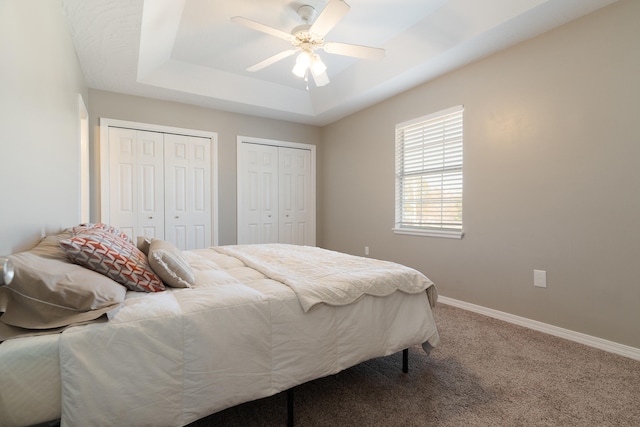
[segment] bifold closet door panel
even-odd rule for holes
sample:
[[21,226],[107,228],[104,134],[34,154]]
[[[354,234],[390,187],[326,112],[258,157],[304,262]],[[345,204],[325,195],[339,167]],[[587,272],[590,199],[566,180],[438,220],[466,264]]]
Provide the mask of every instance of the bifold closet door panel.
[[279,147],[279,242],[284,243],[302,245],[312,245],[314,241],[314,232],[312,218],[314,214],[312,206],[311,161],[311,155],[310,150]]
[[238,156],[238,196],[240,204],[238,212],[238,244],[279,243],[279,218],[278,214],[279,208],[279,182],[278,173],[279,163],[278,156],[279,150],[276,146],[248,143],[243,143],[239,145]]
[[170,134],[165,134],[164,143],[165,216],[165,239],[173,243],[181,250],[206,248],[211,246],[212,237],[211,174],[211,140],[207,138]]
[[162,133],[135,130],[122,128],[109,127],[109,222],[123,231],[134,239],[140,235],[157,238],[164,238],[164,178],[163,174],[164,164],[164,137]]

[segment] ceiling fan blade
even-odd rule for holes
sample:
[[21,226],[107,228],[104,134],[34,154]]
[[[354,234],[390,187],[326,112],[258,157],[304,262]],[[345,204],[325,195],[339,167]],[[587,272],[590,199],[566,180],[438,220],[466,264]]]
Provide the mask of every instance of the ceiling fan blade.
[[350,10],[350,6],[342,0],[330,0],[321,13],[309,29],[310,32],[324,37]]
[[246,69],[247,71],[251,72],[255,72],[267,67],[279,61],[292,55],[298,51],[294,49],[290,49],[279,53],[264,60]]
[[352,44],[329,42],[324,44],[323,49],[328,53],[354,57],[364,59],[372,59],[372,60],[385,58],[385,50],[380,48],[371,47]]
[[292,35],[283,31],[240,16],[231,17],[231,21],[249,28],[271,35],[281,38],[288,41],[292,41],[293,37]]

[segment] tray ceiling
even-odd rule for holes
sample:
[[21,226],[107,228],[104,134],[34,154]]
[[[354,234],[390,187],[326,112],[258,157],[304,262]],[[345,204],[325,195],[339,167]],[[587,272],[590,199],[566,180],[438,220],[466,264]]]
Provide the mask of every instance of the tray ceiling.
[[247,72],[246,68],[290,47],[287,41],[232,23],[230,17],[242,16],[288,32],[302,23],[296,12],[302,4],[311,5],[320,13],[327,2],[323,0],[62,0],[63,9],[69,23],[71,36],[89,87],[98,89],[181,102],[204,107],[310,124],[324,125],[468,63],[544,32],[614,2],[609,0],[346,0],[352,9],[328,34],[324,40],[380,47],[387,51],[383,60],[361,60],[320,52],[332,83],[316,88],[311,80],[308,85],[291,73],[295,55],[257,72]]

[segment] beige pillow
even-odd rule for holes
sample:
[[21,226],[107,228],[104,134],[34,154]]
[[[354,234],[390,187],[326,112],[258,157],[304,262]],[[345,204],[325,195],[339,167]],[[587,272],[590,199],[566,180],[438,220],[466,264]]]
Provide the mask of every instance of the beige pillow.
[[58,234],[46,236],[38,243],[38,245],[29,251],[34,254],[42,257],[62,260],[64,261],[68,261],[66,254],[60,245],[60,241],[64,239],[69,238],[72,236],[71,230],[66,230]]
[[106,313],[114,312],[121,307],[125,298],[126,288],[102,275],[60,258],[56,253],[62,249],[55,249],[51,239],[45,239],[44,244],[29,251],[16,254],[10,256],[15,272],[13,281],[7,286],[0,288],[0,312],[5,312],[0,317],[0,321],[8,325],[29,329],[46,329],[57,328],[96,319]]
[[184,259],[179,249],[170,243],[160,239],[153,239],[150,244],[148,261],[151,267],[154,271],[164,282],[168,286],[179,288],[187,288],[193,286],[195,279],[193,272],[188,264]]
[[136,244],[137,248],[147,256],[149,255],[149,251],[150,245],[152,239],[144,236],[139,236],[138,235]]

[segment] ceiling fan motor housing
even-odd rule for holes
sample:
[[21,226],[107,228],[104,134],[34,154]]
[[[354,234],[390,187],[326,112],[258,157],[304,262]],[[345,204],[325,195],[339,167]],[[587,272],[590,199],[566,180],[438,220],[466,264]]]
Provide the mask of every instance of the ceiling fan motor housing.
[[312,51],[323,46],[324,40],[322,36],[311,32],[309,30],[316,15],[316,11],[314,7],[309,5],[302,5],[297,10],[297,12],[300,17],[305,23],[294,28],[290,33],[295,37],[292,41],[293,46],[309,53],[314,52]]
[[298,27],[291,33],[294,35],[294,39],[292,41],[292,45],[297,48],[307,51],[312,51],[322,47],[324,43],[324,38],[316,34],[309,32],[308,29],[308,26],[300,26],[303,27],[307,27],[307,28],[302,28]]

